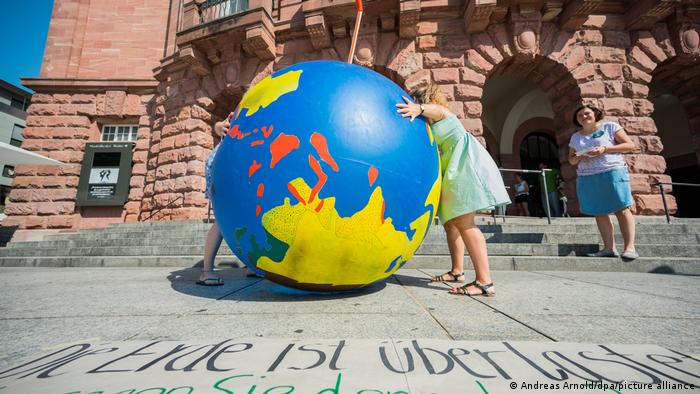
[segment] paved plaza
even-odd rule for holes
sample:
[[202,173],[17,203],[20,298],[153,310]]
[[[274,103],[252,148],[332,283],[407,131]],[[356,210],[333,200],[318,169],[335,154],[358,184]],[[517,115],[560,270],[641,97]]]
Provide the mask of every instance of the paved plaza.
[[[603,370],[620,379],[655,382],[666,384],[700,384],[698,325],[700,318],[700,278],[693,276],[608,272],[493,272],[498,294],[493,298],[471,298],[448,295],[448,284],[430,284],[427,279],[439,270],[403,269],[385,281],[355,293],[324,295],[294,292],[262,279],[245,277],[243,268],[222,269],[225,286],[208,288],[195,285],[196,268],[0,268],[1,303],[0,393],[31,392],[33,387],[48,393],[131,392],[184,394],[193,380],[192,392],[285,393],[282,387],[290,378],[297,392],[318,392],[338,384],[338,392],[348,392],[465,393],[502,392],[519,379],[546,382],[565,375],[569,376],[558,383],[560,392],[604,392],[598,389],[572,391],[562,387],[562,382],[575,382]],[[610,358],[613,351],[637,357],[642,367],[631,368],[631,362],[609,362],[605,365],[579,358],[598,353]],[[213,354],[200,348],[225,349],[217,367],[229,372],[212,372],[202,359]],[[185,355],[165,369],[166,359],[189,352],[190,359],[201,363],[186,371]],[[525,354],[539,354],[533,365],[546,365],[543,372],[522,360]],[[619,392],[680,392],[656,387],[649,391],[617,387]],[[567,363],[551,361],[547,354],[572,354]],[[246,375],[247,382],[227,381],[214,388],[220,379],[238,375]],[[132,372],[155,358],[162,353],[161,362],[153,361],[147,372]],[[530,386],[518,386],[519,392],[546,392],[539,388]],[[84,374],[106,363],[113,363],[99,370],[120,372]],[[68,356],[97,350],[104,349],[74,361]],[[386,372],[374,363],[393,366],[398,372]],[[466,360],[466,354],[480,354],[479,362]],[[489,351],[504,357],[499,365],[498,357],[488,358]],[[491,372],[478,371],[489,363]],[[392,349],[382,356],[378,349]]]

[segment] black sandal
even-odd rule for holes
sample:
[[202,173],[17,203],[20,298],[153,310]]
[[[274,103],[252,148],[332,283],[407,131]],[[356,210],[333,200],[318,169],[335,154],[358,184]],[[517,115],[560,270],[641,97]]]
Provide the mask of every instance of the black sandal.
[[[450,271],[449,271],[439,275],[433,276],[430,281],[431,283],[440,282],[460,282],[459,279],[460,277],[464,277],[464,272],[462,272],[455,274]],[[452,277],[452,279],[446,279],[448,280],[443,279],[443,275],[448,275]]]
[[[469,296],[470,297],[481,296],[492,297],[496,295],[495,291],[489,292],[488,290],[494,287],[493,283],[486,284],[482,284],[475,280],[463,286],[459,287],[452,288],[449,292],[450,294],[455,295]],[[481,290],[481,294],[470,294],[467,289],[470,286],[475,286]]]
[[224,284],[223,280],[220,278],[216,277],[214,278],[207,278],[203,280],[199,280],[195,282],[197,285],[206,286],[220,286]]

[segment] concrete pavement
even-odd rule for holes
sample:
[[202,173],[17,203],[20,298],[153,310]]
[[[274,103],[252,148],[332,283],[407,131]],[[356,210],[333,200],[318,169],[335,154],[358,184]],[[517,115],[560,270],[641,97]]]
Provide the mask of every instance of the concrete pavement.
[[[698,324],[700,320],[700,278],[691,276],[626,273],[566,272],[493,272],[498,294],[495,298],[471,298],[448,295],[446,284],[431,284],[426,280],[439,270],[401,270],[386,281],[354,293],[329,295],[305,294],[287,289],[265,280],[245,277],[242,269],[223,269],[220,273],[227,283],[223,286],[206,288],[193,284],[198,270],[190,268],[1,268],[0,273],[0,330],[0,393],[10,392],[12,379],[1,372],[74,343],[120,343],[126,347],[155,340],[214,342],[229,339],[248,339],[267,345],[291,340],[334,343],[339,339],[359,342],[353,348],[374,347],[382,341],[413,340],[434,341],[444,347],[452,343],[491,344],[512,341],[530,346],[573,351],[584,344],[648,344],[652,348],[628,347],[659,353],[668,349],[696,358],[700,353]],[[690,383],[700,384],[700,362],[686,357],[694,376],[685,375]],[[450,392],[451,383],[443,382],[431,389],[437,393]],[[429,392],[416,382],[424,380],[417,377],[409,392]]]

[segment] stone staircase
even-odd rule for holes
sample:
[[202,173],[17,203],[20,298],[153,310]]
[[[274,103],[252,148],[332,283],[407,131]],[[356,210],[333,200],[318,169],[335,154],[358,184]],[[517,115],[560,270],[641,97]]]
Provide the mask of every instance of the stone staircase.
[[[495,219],[487,216],[478,218],[478,223],[487,240],[491,266],[495,270],[541,270],[649,272],[700,275],[700,219],[675,219],[673,224],[666,224],[662,218],[638,217],[637,236],[638,251],[643,257],[633,262],[610,258],[587,258],[584,253],[598,251],[600,239],[593,218],[556,218],[550,226],[544,219],[530,218]],[[42,241],[10,242],[0,250],[0,266],[83,267],[191,267],[201,262],[205,235],[210,225],[199,221],[175,221],[170,222],[124,223],[101,229],[93,229],[44,237]],[[442,226],[434,225],[412,260],[406,264],[406,268],[449,268],[450,260]],[[218,265],[237,266],[241,264],[224,242],[217,258]],[[622,248],[622,240],[616,225],[618,248]]]

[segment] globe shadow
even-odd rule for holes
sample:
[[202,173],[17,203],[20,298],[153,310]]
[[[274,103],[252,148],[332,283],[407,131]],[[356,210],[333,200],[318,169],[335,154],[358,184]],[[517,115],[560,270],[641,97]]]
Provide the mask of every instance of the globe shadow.
[[399,269],[392,277],[397,281],[399,285],[407,287],[417,287],[434,290],[450,290],[444,286],[446,285],[451,286],[461,286],[467,283],[435,282],[430,282],[431,277],[427,275],[423,277],[401,274]]
[[380,291],[386,287],[386,281],[392,277],[374,283],[363,288],[340,292],[315,292],[298,290],[280,285],[260,277],[247,277],[245,267],[224,268],[216,271],[217,276],[223,279],[224,284],[220,286],[203,286],[195,284],[201,272],[201,261],[191,267],[173,271],[166,277],[170,282],[172,289],[179,293],[190,296],[225,301],[281,302],[307,302],[342,299],[366,296]]

